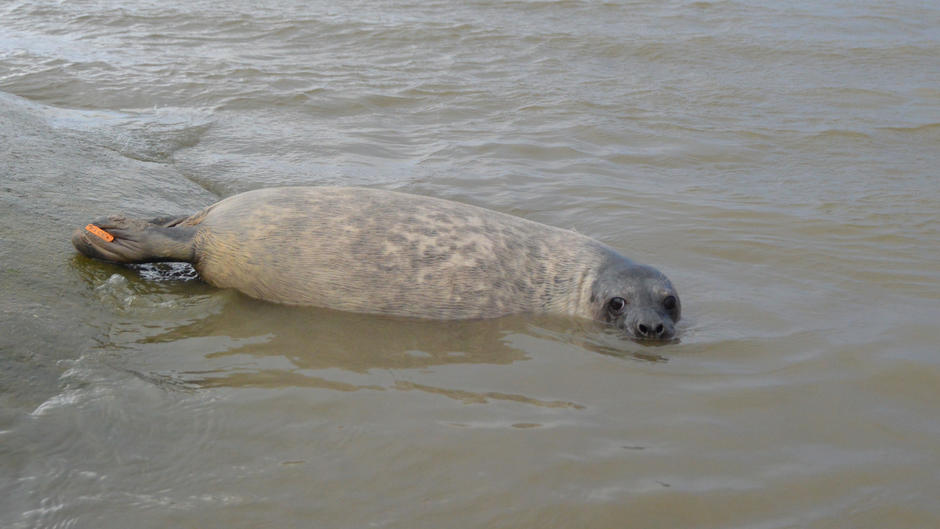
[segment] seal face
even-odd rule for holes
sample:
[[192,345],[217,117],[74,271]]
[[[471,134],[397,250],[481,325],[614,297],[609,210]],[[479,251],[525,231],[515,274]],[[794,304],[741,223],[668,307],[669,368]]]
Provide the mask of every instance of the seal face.
[[599,273],[592,287],[591,298],[595,305],[594,319],[605,321],[623,330],[628,334],[640,340],[662,341],[674,339],[676,332],[676,324],[681,316],[681,306],[678,295],[668,278],[653,267],[636,264],[625,259],[621,261],[614,260],[603,270]]
[[179,261],[191,262],[204,281],[219,287],[236,289],[252,297],[278,303],[316,306],[355,312],[433,319],[491,318],[520,313],[543,313],[578,316],[612,324],[639,340],[672,340],[680,313],[679,297],[668,279],[655,268],[635,263],[608,246],[584,235],[478,207],[435,198],[367,188],[323,187],[265,188],[231,196],[191,216],[139,220],[116,214],[96,221],[93,230],[78,229],[71,240],[81,254],[116,263]]

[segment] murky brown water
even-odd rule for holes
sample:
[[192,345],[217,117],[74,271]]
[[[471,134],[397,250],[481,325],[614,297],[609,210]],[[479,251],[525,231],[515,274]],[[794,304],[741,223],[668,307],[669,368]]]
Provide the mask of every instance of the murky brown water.
[[[0,527],[389,527],[748,527],[940,527],[940,148],[940,8],[925,2],[619,2],[319,3],[299,2],[54,2],[13,0],[0,10]],[[268,305],[188,279],[176,268],[123,269],[77,257],[68,241],[71,229],[104,212],[122,210],[139,215],[188,213],[229,194],[258,187],[293,184],[369,185],[461,200],[589,234],[670,275],[683,297],[682,342],[656,348],[635,344],[585,321],[528,317],[457,323],[402,320]]]

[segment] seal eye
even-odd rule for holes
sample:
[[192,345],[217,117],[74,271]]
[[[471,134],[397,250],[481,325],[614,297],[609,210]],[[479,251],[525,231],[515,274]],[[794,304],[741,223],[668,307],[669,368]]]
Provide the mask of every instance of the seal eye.
[[626,302],[624,298],[620,297],[613,297],[609,302],[609,308],[611,312],[615,313],[619,313],[625,308]]
[[666,297],[663,301],[663,305],[666,310],[671,310],[675,309],[677,304],[677,300],[675,296],[670,295]]

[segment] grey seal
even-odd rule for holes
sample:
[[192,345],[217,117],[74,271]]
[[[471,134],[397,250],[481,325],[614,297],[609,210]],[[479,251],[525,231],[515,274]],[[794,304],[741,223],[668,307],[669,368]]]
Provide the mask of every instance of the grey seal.
[[228,197],[191,216],[141,220],[113,214],[73,233],[72,244],[86,256],[117,263],[174,261],[191,262],[203,280],[218,287],[236,289],[252,297],[283,304],[316,306],[354,312],[448,320],[498,317],[518,313],[542,313],[577,316],[609,323],[640,340],[671,340],[681,313],[679,295],[667,277],[655,268],[633,262],[605,244],[581,234],[475,206],[429,197],[376,189],[345,187],[283,187],[254,190]]

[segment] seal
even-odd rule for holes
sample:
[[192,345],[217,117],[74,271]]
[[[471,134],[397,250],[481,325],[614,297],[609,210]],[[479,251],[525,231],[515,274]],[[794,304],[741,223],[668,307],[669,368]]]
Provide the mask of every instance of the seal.
[[[681,311],[678,294],[668,278],[655,268],[633,262],[605,244],[581,234],[475,206],[436,198],[375,189],[346,187],[285,187],[260,189],[228,197],[191,216],[142,220],[114,214],[75,231],[71,242],[83,255],[116,263],[179,261],[192,263],[203,280],[218,287],[236,289],[252,297],[277,303],[315,306],[355,312],[447,320],[497,317],[518,313],[542,313],[577,316],[609,323],[640,340],[672,340]],[[111,241],[91,229],[91,225],[113,237]]]

